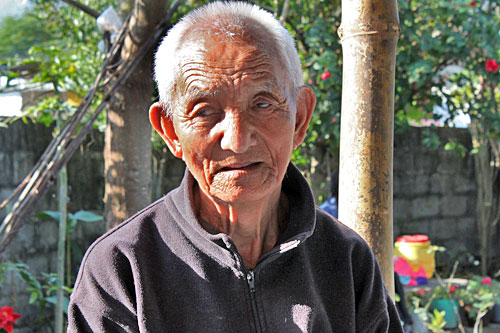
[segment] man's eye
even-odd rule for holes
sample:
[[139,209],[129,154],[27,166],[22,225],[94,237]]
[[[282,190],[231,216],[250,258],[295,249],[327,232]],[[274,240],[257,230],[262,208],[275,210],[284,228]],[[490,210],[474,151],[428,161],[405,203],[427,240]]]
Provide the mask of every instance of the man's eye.
[[264,109],[270,107],[271,105],[270,103],[262,102],[260,103],[256,103],[255,105],[259,108]]
[[204,116],[208,114],[209,113],[209,109],[207,108],[203,108],[199,110],[196,113],[197,116]]
[[195,111],[195,116],[200,117],[202,117],[210,115],[214,111],[209,107],[202,107]]

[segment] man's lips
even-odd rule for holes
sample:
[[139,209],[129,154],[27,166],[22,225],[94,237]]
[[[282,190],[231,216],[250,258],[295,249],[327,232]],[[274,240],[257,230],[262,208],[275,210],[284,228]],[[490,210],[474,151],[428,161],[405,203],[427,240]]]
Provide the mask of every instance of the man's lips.
[[229,165],[221,168],[217,171],[232,171],[247,170],[257,166],[261,164],[261,162],[252,162],[248,163],[241,163]]

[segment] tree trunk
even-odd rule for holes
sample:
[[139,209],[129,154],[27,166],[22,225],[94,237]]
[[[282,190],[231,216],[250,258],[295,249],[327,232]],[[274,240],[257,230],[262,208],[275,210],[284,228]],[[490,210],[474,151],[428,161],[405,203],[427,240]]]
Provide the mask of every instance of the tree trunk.
[[393,132],[394,100],[395,60],[396,46],[399,34],[399,23],[396,0],[342,0],[342,24],[338,31],[342,41],[343,55],[343,80],[339,178],[339,219],[355,230],[368,242],[375,254],[380,265],[385,283],[390,293],[394,295],[393,267],[392,194]]
[[499,170],[500,157],[495,155],[496,149],[495,144],[500,147],[499,143],[492,140],[485,129],[483,123],[473,120],[469,126],[473,147],[477,149],[477,153],[473,155],[475,170],[475,175],[477,190],[476,213],[476,221],[480,241],[481,275],[487,275],[489,266],[489,258],[491,247],[492,236],[499,219],[500,209],[496,200],[494,188],[496,185],[496,180]]
[[[129,216],[143,208],[151,202],[151,129],[147,112],[152,101],[152,55],[144,58],[135,71],[124,85],[114,97],[107,114],[107,127],[105,133],[105,146],[104,150],[106,187],[105,192],[105,213],[106,225],[108,229],[118,224]],[[130,23],[130,32],[125,40],[120,59],[128,59],[135,56],[140,48],[166,13],[168,6],[168,1],[136,0]]]

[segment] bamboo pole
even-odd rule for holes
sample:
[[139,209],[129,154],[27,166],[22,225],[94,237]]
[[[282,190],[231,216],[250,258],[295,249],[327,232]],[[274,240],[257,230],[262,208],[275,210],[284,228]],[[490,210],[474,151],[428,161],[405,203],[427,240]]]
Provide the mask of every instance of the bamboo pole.
[[393,264],[392,204],[393,158],[393,134],[395,59],[397,41],[399,36],[399,21],[396,0],[342,0],[342,23],[339,30],[343,51],[343,79],[339,182],[339,219],[356,231],[368,242],[377,257],[387,289],[394,297]]
[[58,196],[60,217],[59,220],[59,231],[57,253],[57,277],[58,275],[56,297],[57,299],[55,311],[55,333],[63,333],[64,329],[64,306],[63,302],[64,294],[63,285],[64,287],[65,263],[65,251],[67,219],[68,214],[67,209],[67,190],[68,186],[66,165],[63,165],[58,175]]

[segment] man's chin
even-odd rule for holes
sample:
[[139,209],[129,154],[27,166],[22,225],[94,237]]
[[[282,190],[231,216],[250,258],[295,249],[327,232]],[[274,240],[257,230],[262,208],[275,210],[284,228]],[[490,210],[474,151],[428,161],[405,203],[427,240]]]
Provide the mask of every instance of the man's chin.
[[264,183],[258,186],[236,186],[229,188],[222,189],[216,188],[211,188],[210,195],[218,201],[223,202],[229,204],[248,203],[254,201],[265,200],[269,199],[274,191],[271,187]]
[[221,193],[226,191],[229,196],[237,196],[246,192],[254,192],[270,185],[273,183],[273,174],[269,172],[266,168],[265,170],[254,170],[250,171],[244,170],[238,170],[220,171],[214,174],[209,185],[210,191]]

